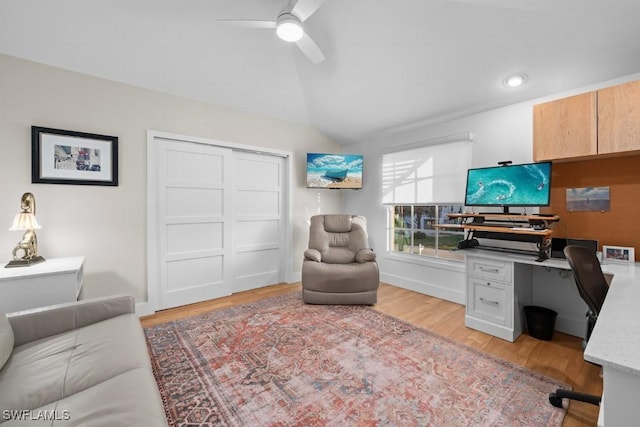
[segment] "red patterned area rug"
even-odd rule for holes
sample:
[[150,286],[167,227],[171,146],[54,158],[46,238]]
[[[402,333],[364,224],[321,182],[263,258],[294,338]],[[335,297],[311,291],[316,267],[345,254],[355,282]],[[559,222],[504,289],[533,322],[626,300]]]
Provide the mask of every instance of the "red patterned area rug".
[[145,332],[153,366],[171,426],[375,426],[559,426],[566,412],[548,404],[548,393],[556,388],[567,386],[544,376],[363,306],[316,306],[303,304],[299,291],[281,296],[146,328]]

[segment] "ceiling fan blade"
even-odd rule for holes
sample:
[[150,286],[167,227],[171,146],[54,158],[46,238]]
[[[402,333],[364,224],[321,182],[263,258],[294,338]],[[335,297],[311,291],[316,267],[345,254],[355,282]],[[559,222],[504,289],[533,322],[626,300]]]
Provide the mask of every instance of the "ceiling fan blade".
[[315,64],[322,62],[326,58],[322,52],[315,42],[304,32],[303,38],[296,42],[297,45],[306,56]]
[[298,17],[302,21],[304,21],[316,11],[320,7],[324,0],[298,0],[293,7],[291,13]]
[[271,29],[276,29],[276,21],[252,20],[226,19],[219,19],[217,21],[236,26],[248,28]]

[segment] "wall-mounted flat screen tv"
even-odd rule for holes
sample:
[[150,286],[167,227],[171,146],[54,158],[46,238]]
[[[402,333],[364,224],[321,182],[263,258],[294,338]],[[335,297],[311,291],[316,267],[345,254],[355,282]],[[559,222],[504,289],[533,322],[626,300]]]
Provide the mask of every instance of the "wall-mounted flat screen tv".
[[307,171],[306,176],[307,188],[349,189],[362,189],[362,181],[363,155],[354,154],[307,153]]
[[468,170],[466,187],[465,206],[503,207],[504,212],[508,213],[508,207],[549,206],[550,202],[551,172],[552,162],[535,163],[521,164],[470,169]]

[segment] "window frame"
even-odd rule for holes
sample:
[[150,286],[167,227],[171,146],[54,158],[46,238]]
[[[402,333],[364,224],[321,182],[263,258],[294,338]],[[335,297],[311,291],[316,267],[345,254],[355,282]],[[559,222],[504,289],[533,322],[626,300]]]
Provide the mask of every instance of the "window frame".
[[[428,204],[393,204],[387,205],[387,253],[402,257],[419,257],[423,259],[434,259],[460,262],[464,262],[464,255],[456,253],[458,249],[444,249],[440,247],[441,238],[443,233],[449,235],[459,235],[458,241],[465,239],[466,232],[462,231],[443,230],[439,228],[422,228],[422,224],[416,224],[416,208],[434,209],[434,225],[450,223],[452,222],[441,222],[441,217],[447,213],[461,212],[464,208],[464,204],[446,203],[432,203]],[[433,247],[419,245],[416,253],[415,235],[418,231],[423,233],[427,230],[434,235]],[[397,208],[401,208],[402,216],[406,218],[405,209],[409,209],[409,224],[403,219],[399,221],[397,215]],[[402,250],[396,247],[400,235],[402,239],[400,246]],[[404,250],[404,244],[409,246],[409,252]],[[427,253],[423,253],[423,248],[427,248]],[[443,209],[449,212],[442,213]],[[451,209],[445,209],[448,205]]]

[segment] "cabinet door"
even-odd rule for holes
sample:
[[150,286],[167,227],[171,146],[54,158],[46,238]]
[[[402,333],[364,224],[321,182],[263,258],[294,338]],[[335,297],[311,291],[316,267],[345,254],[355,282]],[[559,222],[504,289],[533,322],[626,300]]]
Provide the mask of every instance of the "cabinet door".
[[513,303],[512,286],[498,282],[472,276],[468,278],[467,301],[467,315],[485,320],[500,326],[511,327],[513,323],[511,309]]
[[640,150],[640,80],[615,86],[598,91],[598,150],[599,154],[616,153]]
[[533,109],[533,157],[535,161],[563,159],[588,156],[597,154],[597,100],[596,91],[535,105]]

